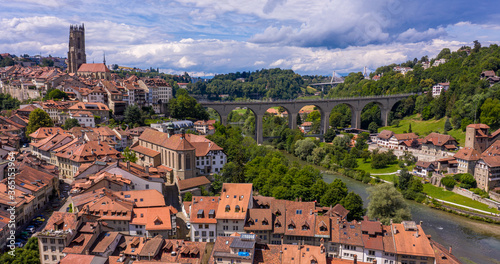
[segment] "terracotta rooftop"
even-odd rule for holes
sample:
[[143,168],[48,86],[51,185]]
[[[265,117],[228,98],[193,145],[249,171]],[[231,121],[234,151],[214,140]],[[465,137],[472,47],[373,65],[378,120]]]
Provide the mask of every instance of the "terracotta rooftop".
[[58,264],[85,264],[104,263],[106,260],[106,258],[98,256],[81,254],[67,254],[64,258],[59,261]]
[[306,202],[286,201],[286,216],[285,233],[286,235],[301,236],[307,236],[311,237],[314,236],[315,230],[315,202]]
[[431,133],[427,136],[424,139],[422,143],[425,144],[432,144],[436,146],[443,146],[447,144],[451,144],[449,143],[451,140],[451,143],[456,143],[456,141],[453,137],[449,135],[445,135],[433,132],[434,133]]
[[110,71],[106,66],[104,63],[85,63],[81,65],[77,71],[78,72],[90,72],[94,73],[101,72],[110,72]]
[[217,222],[216,217],[216,213],[220,197],[216,196],[210,197],[198,196],[194,196],[191,203],[191,207],[189,211],[190,217],[190,223],[207,223],[216,224]]
[[138,208],[151,207],[161,207],[166,206],[164,196],[158,191],[154,189],[149,189],[147,190],[137,190],[125,191],[113,192],[113,194],[123,199],[134,202],[134,206]]
[[102,232],[96,241],[98,242],[93,246],[93,249],[91,250],[92,254],[101,253],[101,254],[107,251],[110,247],[113,242],[117,237],[121,237],[120,233],[118,232],[104,232],[103,234]]
[[134,146],[131,150],[143,155],[150,157],[155,157],[159,155],[160,155],[160,153],[151,149],[138,145],[136,146]]
[[295,264],[305,263],[309,263],[326,264],[326,258],[325,247],[321,248],[320,246],[300,245],[292,245],[286,244],[282,246],[282,263]]
[[203,186],[209,184],[210,184],[210,180],[209,180],[204,176],[198,176],[200,177],[191,178],[183,180],[178,180],[178,184],[179,190],[183,191],[184,190],[188,190],[199,186]]
[[270,208],[266,209],[256,208],[251,208],[253,209],[248,209],[248,215],[244,228],[245,231],[256,230],[266,230],[271,231],[273,228],[272,213]]
[[63,212],[55,211],[50,218],[49,218],[45,227],[43,230],[45,231],[54,230],[63,230],[61,231],[71,230],[75,231],[78,223],[76,214]]
[[[408,221],[407,222],[403,221],[403,223],[399,224],[393,224],[392,227],[395,232],[393,235],[394,236],[395,246],[397,254],[418,256],[433,257],[435,256],[432,247],[431,247],[428,239],[420,225],[416,225],[414,222]],[[405,231],[405,224],[410,223],[414,223],[411,225],[406,225],[415,227],[413,230],[407,227]]]
[[378,135],[377,137],[383,139],[387,140],[391,138],[394,134],[394,132],[387,130],[382,130]]
[[171,215],[174,214],[174,216],[177,212],[177,210],[171,206],[164,206],[162,207],[136,208],[133,209],[133,216],[130,224],[146,226],[145,227],[146,230],[172,230]]
[[252,194],[252,184],[240,183],[224,183],[222,187],[221,198],[218,207],[216,215],[216,219],[238,219],[242,220],[245,219],[250,202],[254,202],[251,200]]
[[479,152],[472,148],[463,148],[459,150],[454,156],[456,159],[460,159],[470,161],[474,161],[479,159],[481,155]]

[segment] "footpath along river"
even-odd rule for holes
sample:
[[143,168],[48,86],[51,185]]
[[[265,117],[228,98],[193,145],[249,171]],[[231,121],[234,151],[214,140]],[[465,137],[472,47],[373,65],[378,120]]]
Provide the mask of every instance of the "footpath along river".
[[[411,210],[413,220],[417,222],[423,221],[423,227],[424,231],[427,235],[431,235],[433,239],[448,248],[452,245],[452,253],[464,263],[491,264],[500,264],[500,225],[490,224],[483,222],[474,220],[431,208],[425,205],[419,204],[415,202],[406,200]],[[369,203],[367,189],[371,186],[350,178],[340,175],[324,173],[323,176],[325,182],[329,183],[338,178],[345,182],[349,190],[359,194],[363,199],[365,208]],[[283,152],[291,161],[298,161],[303,165],[308,165],[308,163],[299,160],[295,157],[287,153]],[[321,167],[314,166],[320,170]]]

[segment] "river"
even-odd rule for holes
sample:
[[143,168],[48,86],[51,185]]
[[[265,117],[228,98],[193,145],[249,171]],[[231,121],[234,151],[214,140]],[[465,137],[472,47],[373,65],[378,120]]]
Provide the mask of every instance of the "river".
[[[431,208],[422,204],[407,200],[412,214],[414,222],[424,221],[422,225],[426,235],[431,235],[433,239],[447,248],[452,246],[452,253],[464,263],[491,264],[500,264],[500,226],[479,221],[474,220]],[[371,186],[345,176],[324,173],[323,178],[328,184],[338,177],[347,185],[348,189],[360,195],[363,199],[365,208],[369,203],[367,189]],[[306,163],[287,153],[283,152],[290,160],[297,161],[305,165]],[[320,170],[321,167],[314,166]]]

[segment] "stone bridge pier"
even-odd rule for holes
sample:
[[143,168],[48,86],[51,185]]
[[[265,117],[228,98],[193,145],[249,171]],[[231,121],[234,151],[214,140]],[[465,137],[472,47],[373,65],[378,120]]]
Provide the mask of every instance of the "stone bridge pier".
[[370,103],[375,103],[381,108],[381,115],[382,125],[387,126],[389,113],[395,104],[399,101],[413,94],[399,94],[401,95],[378,96],[346,98],[323,99],[313,100],[291,100],[269,101],[249,101],[227,102],[222,102],[204,101],[200,102],[202,106],[212,108],[220,115],[222,124],[227,125],[229,113],[237,107],[250,109],[255,115],[256,124],[255,125],[255,138],[258,144],[263,144],[263,117],[267,110],[272,107],[279,106],[283,107],[288,112],[288,124],[291,129],[297,129],[297,116],[300,110],[305,106],[312,105],[316,106],[321,115],[321,123],[320,134],[322,135],[329,129],[329,116],[334,107],[341,104],[345,104],[351,108],[351,128],[361,128],[361,113],[364,107]]

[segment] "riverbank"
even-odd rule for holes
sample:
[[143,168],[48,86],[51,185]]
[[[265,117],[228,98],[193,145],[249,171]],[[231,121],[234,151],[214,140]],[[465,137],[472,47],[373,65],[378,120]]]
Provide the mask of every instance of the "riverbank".
[[[463,204],[464,208],[460,208],[453,206],[453,201],[449,201],[443,200],[443,205],[449,202],[448,206],[448,210],[455,210],[455,212],[447,212],[449,213],[453,213],[457,215],[478,221],[482,221],[489,224],[500,224],[497,219],[498,215],[498,211],[485,208],[483,204],[477,204],[478,202],[466,197],[460,196],[460,200],[458,202],[465,200],[467,201],[467,206]],[[310,165],[318,169],[324,173],[332,174],[337,175],[344,178],[352,179],[337,172],[329,170],[325,170],[323,167],[310,163],[299,158],[285,151],[281,150],[281,151],[290,161],[294,161],[300,164],[305,165]],[[467,210],[465,210],[468,205],[478,206],[482,207],[474,212]],[[385,182],[392,183],[393,177],[395,175],[390,175],[390,177],[385,177],[381,180]],[[494,216],[486,214],[481,214],[481,211],[486,211],[497,214]],[[430,200],[429,203],[422,203],[425,205],[431,207],[436,207],[432,204],[432,200]],[[444,197],[430,197],[437,199]],[[365,185],[373,184],[373,182]],[[464,215],[468,213],[471,215]]]

